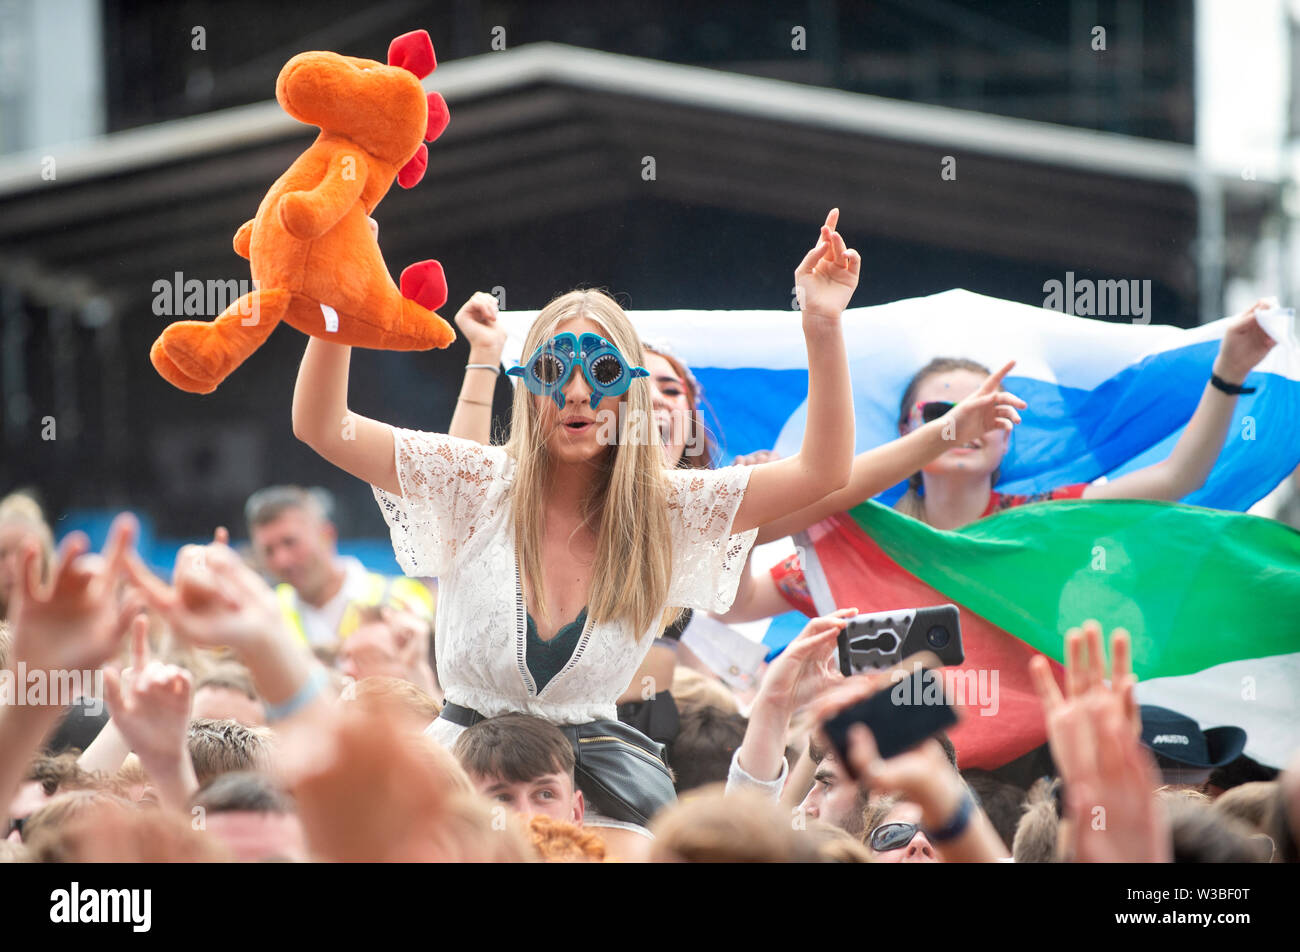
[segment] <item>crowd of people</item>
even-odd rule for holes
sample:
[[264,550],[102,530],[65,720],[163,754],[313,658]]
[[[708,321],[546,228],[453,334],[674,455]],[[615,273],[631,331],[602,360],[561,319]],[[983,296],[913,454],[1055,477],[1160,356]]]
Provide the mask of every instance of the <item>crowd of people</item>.
[[[129,513],[118,517],[100,554],[75,532],[58,547],[38,504],[23,492],[0,500],[0,795],[7,821],[0,858],[9,861],[318,860],[765,862],[1294,862],[1300,849],[1300,763],[1261,765],[1245,755],[1245,734],[1135,702],[1129,634],[1083,619],[1062,635],[1064,666],[1038,654],[1028,662],[1043,710],[1039,774],[968,769],[942,730],[886,758],[865,723],[834,740],[825,723],[938,660],[921,653],[888,670],[844,676],[837,644],[856,607],[818,614],[796,556],[767,571],[750,571],[751,546],[792,535],[910,478],[900,510],[939,529],[956,528],[1006,507],[1066,498],[1180,499],[1203,483],[1222,447],[1242,381],[1273,345],[1249,309],[1227,331],[1200,403],[1168,460],[1108,482],[1066,486],[1034,497],[998,493],[998,471],[1026,402],[1001,387],[1012,363],[997,371],[951,356],[922,367],[901,397],[898,440],[854,457],[853,399],[840,319],[857,285],[862,260],[844,242],[833,210],[795,274],[808,359],[808,419],[799,453],[783,459],[768,451],[719,467],[700,414],[700,383],[667,346],[643,341],[616,301],[598,290],[562,294],[541,311],[525,337],[507,442],[493,444],[490,409],[505,340],[491,295],[475,294],[455,317],[471,355],[449,435],[397,429],[349,410],[349,348],[310,338],[293,395],[293,433],[328,461],[372,486],[404,577],[386,577],[339,553],[326,495],[294,486],[268,487],[247,501],[244,545],[232,546],[227,529],[180,551],[169,581],[155,575],[136,551],[138,527]],[[810,617],[805,629],[766,666],[755,690],[736,689],[680,641],[695,612],[734,622],[768,617],[794,607]]]

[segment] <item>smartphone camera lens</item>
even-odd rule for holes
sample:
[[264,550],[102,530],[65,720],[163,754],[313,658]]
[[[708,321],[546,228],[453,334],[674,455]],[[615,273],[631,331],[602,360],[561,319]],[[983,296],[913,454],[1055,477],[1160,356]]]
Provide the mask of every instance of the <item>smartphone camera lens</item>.
[[950,632],[944,627],[940,626],[936,626],[929,629],[927,636],[927,643],[932,649],[940,650],[946,647],[950,641]]

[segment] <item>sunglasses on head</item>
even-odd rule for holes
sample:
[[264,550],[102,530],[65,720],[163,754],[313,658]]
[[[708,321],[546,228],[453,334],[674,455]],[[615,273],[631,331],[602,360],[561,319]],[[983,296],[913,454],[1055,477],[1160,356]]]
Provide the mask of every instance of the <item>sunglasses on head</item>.
[[920,831],[919,825],[911,823],[899,822],[892,822],[880,825],[872,832],[869,840],[871,849],[876,852],[886,852],[906,847]]
[[592,393],[590,404],[594,410],[604,396],[617,397],[626,392],[634,378],[649,376],[645,368],[629,366],[621,353],[612,343],[593,333],[584,333],[579,337],[567,332],[557,335],[540,345],[528,361],[507,371],[508,375],[522,377],[529,391],[537,395],[552,398],[560,410],[565,407],[565,396],[562,390],[576,368],[580,367]]
[[923,423],[929,423],[942,417],[956,405],[952,401],[927,401],[917,403],[916,407],[920,411]]

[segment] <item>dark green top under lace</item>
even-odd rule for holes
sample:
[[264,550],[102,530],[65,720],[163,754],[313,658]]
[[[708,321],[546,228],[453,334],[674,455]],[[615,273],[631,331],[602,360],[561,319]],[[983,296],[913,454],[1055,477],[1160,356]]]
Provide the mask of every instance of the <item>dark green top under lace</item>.
[[550,641],[542,641],[531,615],[526,613],[526,665],[536,685],[536,690],[539,694],[554,676],[559,673],[570,659],[579,641],[586,623],[587,609],[583,608],[576,620],[562,627]]

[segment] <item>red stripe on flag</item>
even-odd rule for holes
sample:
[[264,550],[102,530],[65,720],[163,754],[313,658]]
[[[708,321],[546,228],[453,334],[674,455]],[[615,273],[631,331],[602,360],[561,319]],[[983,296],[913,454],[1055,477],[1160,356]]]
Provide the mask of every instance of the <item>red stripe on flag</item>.
[[[995,769],[1047,742],[1044,715],[1027,666],[1038,651],[958,603],[965,662],[952,670],[984,672],[991,688],[996,671],[995,714],[981,714],[978,698],[968,698],[959,723],[949,732],[961,768]],[[956,602],[897,565],[847,514],[838,514],[811,528],[808,533],[835,601],[838,606],[855,606],[861,614]],[[1064,670],[1058,663],[1049,658],[1058,683],[1064,684]]]

